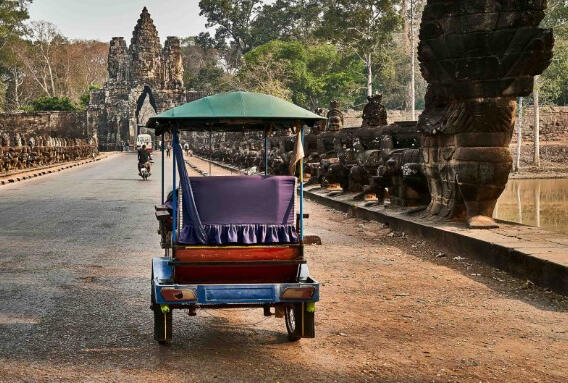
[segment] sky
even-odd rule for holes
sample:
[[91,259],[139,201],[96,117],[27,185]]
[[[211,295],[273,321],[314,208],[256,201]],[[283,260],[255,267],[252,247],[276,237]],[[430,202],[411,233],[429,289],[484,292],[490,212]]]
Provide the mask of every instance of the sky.
[[28,7],[31,20],[44,20],[55,24],[61,33],[68,38],[75,39],[99,40],[105,42],[110,41],[112,37],[122,36],[129,42],[135,25],[144,6],[146,6],[157,28],[162,43],[167,36],[174,36],[183,37],[195,35],[205,30],[205,19],[199,16],[199,0],[33,0],[32,4]]

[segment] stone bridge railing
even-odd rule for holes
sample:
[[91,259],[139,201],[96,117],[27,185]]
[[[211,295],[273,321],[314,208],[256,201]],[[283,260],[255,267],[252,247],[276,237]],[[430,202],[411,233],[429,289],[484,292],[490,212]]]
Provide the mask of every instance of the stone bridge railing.
[[28,137],[18,134],[14,134],[11,136],[5,132],[0,132],[0,176],[20,172],[25,170],[54,165],[60,163],[84,159],[95,156],[98,152],[96,140],[55,138],[44,136],[32,136]]
[[96,135],[86,127],[87,114],[83,111],[71,112],[53,111],[49,112],[5,113],[0,114],[0,176],[16,173],[26,170],[54,165],[60,163],[84,159],[98,154]]

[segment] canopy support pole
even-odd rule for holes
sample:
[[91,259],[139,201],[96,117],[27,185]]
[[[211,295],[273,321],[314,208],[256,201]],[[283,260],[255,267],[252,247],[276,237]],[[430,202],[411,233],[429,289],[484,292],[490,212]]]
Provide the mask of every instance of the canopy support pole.
[[161,156],[162,160],[161,167],[161,200],[162,205],[165,204],[165,162],[164,147],[165,145],[164,140],[165,136],[164,132],[162,132],[161,139]]
[[[300,243],[302,243],[304,238],[304,161],[303,156],[300,160],[300,216],[299,220],[300,224]],[[302,123],[301,130],[301,140],[302,148],[304,145],[304,127]]]
[[[172,202],[173,217],[172,232],[172,256],[176,254],[174,254],[176,240],[177,224],[177,206],[178,194],[176,188],[176,173],[177,169],[176,165],[175,152],[172,158],[173,158],[173,186],[172,197],[173,195]],[[178,127],[174,126],[172,132],[172,140],[177,136],[177,128]],[[183,152],[182,155],[183,157]]]
[[212,155],[213,157],[212,148],[212,130],[210,130],[209,133],[209,152],[211,157],[208,162],[209,162],[209,176],[212,176]]
[[264,157],[265,172],[265,176],[268,176],[268,133],[266,129],[265,128],[264,135]]

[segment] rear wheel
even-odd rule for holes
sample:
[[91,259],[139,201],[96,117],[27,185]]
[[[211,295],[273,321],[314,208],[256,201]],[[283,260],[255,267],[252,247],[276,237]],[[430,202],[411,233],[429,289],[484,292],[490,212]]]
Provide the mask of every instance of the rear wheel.
[[303,303],[294,303],[286,305],[285,310],[285,319],[288,335],[289,341],[297,341],[302,338],[303,307]]

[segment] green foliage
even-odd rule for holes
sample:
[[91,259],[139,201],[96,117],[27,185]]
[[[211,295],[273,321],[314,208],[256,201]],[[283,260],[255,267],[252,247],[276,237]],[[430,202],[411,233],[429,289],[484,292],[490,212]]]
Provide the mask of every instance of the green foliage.
[[[215,34],[214,41],[216,41],[218,47],[227,41],[240,53],[244,53],[251,49],[253,37],[251,31],[251,24],[255,15],[259,10],[262,0],[235,0],[231,1],[223,0],[200,0],[199,5],[201,10],[200,15],[206,17],[207,21],[206,27],[211,28],[215,28]],[[207,34],[201,34],[201,39],[211,41]]]
[[39,97],[31,102],[28,110],[33,111],[75,111],[79,109],[68,97]]
[[293,41],[306,41],[310,40],[314,31],[319,25],[321,9],[321,0],[276,0],[263,5],[255,19],[251,24],[252,46],[256,47],[274,40]]
[[[327,106],[334,99],[338,99],[346,105],[351,105],[363,82],[363,64],[351,54],[342,53],[332,44],[313,44],[307,45],[300,42],[288,42],[275,40],[254,49],[244,56],[244,66],[239,75],[241,79],[251,78],[261,82],[265,81],[275,90],[282,95],[287,88],[290,94],[289,98],[296,104],[312,109],[323,105]],[[252,82],[243,81],[246,85]]]
[[14,45],[13,43],[20,39],[26,32],[24,23],[29,17],[27,10],[24,6],[31,1],[4,0],[0,0],[0,74],[2,78],[0,78],[0,110],[4,110],[6,98],[6,92],[11,75],[9,68],[14,63],[14,53],[11,49]]
[[29,17],[27,10],[23,5],[29,1],[22,2],[15,0],[2,0],[0,3],[0,45],[2,48],[7,40],[14,37],[20,37],[24,35],[25,31],[24,23]]
[[367,67],[368,87],[368,93],[372,93],[372,69],[375,57],[384,57],[384,53],[392,51],[393,43],[393,34],[401,29],[404,20],[397,10],[400,1],[396,0],[338,0],[326,2],[323,22],[316,32],[319,37],[333,42],[341,46],[355,51]]
[[221,91],[221,85],[226,75],[224,70],[216,65],[211,63],[209,63],[198,69],[197,73],[194,74],[190,73],[184,73],[184,82],[187,89],[203,91],[210,94]]
[[[409,110],[411,71],[410,55],[402,44],[394,45],[389,51],[383,50],[379,51],[375,58],[373,68],[374,78],[373,85],[375,90],[383,95],[383,103],[387,109],[404,110]],[[427,84],[420,74],[417,62],[416,71],[416,109],[424,109],[424,97]],[[357,100],[359,104],[366,102],[366,98],[362,96]]]
[[200,0],[200,15],[206,17],[207,21],[206,27],[215,29],[214,37],[208,32],[200,33],[194,41],[204,49],[217,49],[228,66],[234,69],[239,67],[242,55],[254,48],[274,40],[305,40],[309,38],[314,29],[318,26],[322,0],[277,0],[273,1],[259,0],[236,0],[232,1],[220,0]]

